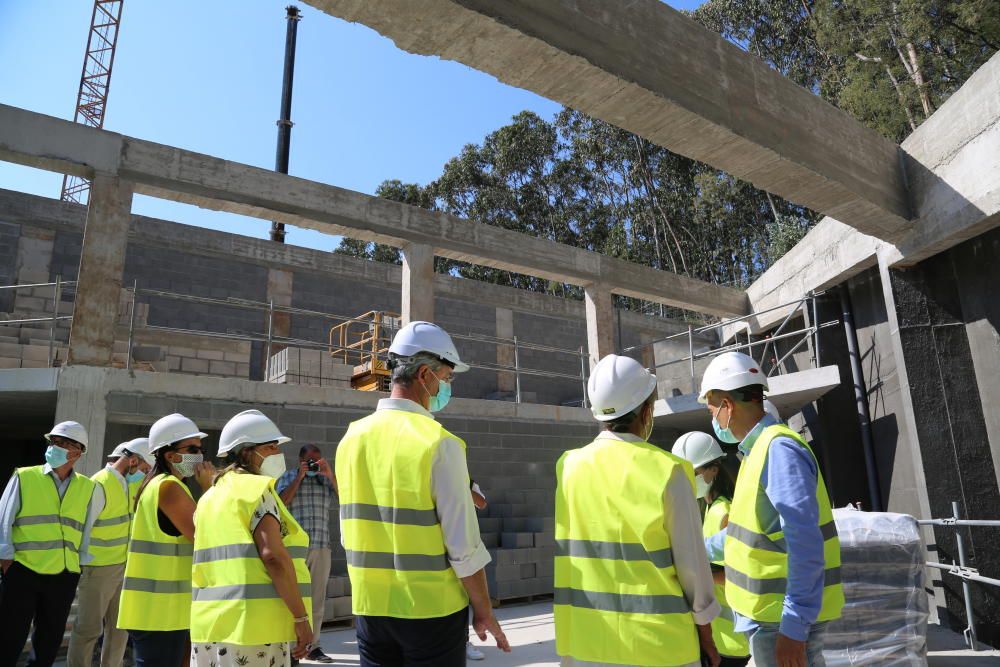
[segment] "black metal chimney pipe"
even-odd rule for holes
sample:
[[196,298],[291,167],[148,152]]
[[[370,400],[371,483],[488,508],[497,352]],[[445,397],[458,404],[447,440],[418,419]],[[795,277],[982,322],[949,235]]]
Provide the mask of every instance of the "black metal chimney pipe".
[[[299,9],[290,4],[286,9],[286,19],[287,23],[283,78],[280,117],[277,122],[278,130],[278,136],[276,152],[275,171],[284,174],[288,174],[291,130],[293,124],[290,118],[291,111],[297,31],[298,21],[302,18]],[[272,222],[270,237],[272,241],[284,243],[286,233],[284,224],[279,222]]]

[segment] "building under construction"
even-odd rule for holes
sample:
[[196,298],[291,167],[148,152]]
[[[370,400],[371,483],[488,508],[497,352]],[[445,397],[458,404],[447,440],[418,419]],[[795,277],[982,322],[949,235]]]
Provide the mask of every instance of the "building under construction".
[[[564,450],[588,443],[596,429],[583,395],[589,366],[606,353],[625,352],[658,369],[657,443],[667,445],[683,430],[710,430],[708,413],[695,401],[695,381],[714,352],[738,348],[761,360],[781,415],[808,438],[819,458],[836,507],[850,503],[925,518],[952,517],[954,501],[965,519],[1000,519],[1000,297],[1000,101],[1000,55],[995,56],[901,145],[894,144],[656,0],[628,3],[598,13],[569,0],[548,3],[544,22],[527,3],[460,0],[378,3],[314,0],[310,4],[332,16],[368,25],[407,51],[452,59],[606,121],[828,216],[747,290],[724,287],[448,215],[0,104],[0,159],[88,180],[90,205],[0,190],[0,347],[0,413],[7,431],[0,472],[40,460],[40,436],[55,420],[78,419],[103,446],[88,449],[83,472],[94,472],[117,443],[143,434],[157,417],[179,410],[214,435],[231,415],[253,406],[267,413],[298,443],[315,442],[329,458],[349,423],[372,410],[385,385],[384,349],[400,321],[433,320],[451,332],[474,369],[459,381],[442,423],[467,441],[470,473],[491,496],[480,530],[494,557],[489,583],[498,599],[542,595],[552,591],[554,463]],[[399,267],[132,215],[132,197],[137,193],[400,247],[405,262]],[[587,298],[578,302],[433,273],[436,255],[582,286]],[[1000,529],[927,527],[928,561],[957,562],[956,533],[963,534],[967,567],[1000,577]],[[614,309],[615,293],[718,317],[716,325],[698,326]],[[958,630],[967,622],[959,578],[931,569],[933,607]],[[972,603],[979,639],[1000,645],[1000,589],[972,586]],[[335,577],[329,589],[332,617],[350,612],[344,578]],[[345,574],[344,554],[335,546],[334,573]],[[641,43],[643,59],[627,57]]]

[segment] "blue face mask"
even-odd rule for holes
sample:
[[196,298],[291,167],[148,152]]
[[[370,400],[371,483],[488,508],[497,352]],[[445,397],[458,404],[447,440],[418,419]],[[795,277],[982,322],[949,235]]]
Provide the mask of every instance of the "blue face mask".
[[[450,383],[444,381],[439,378],[439,388],[437,396],[430,396],[428,410],[433,413],[443,410],[450,400],[452,392]],[[426,386],[423,387],[427,390]]]
[[49,445],[45,452],[45,461],[53,468],[57,468],[67,463],[68,461],[68,450],[55,445]]
[[[712,426],[716,436],[721,442],[729,444],[738,444],[741,440],[732,433],[728,427],[724,428],[720,425],[716,418],[713,415],[712,422]],[[730,416],[730,424],[731,422],[731,414]]]
[[135,472],[129,473],[125,476],[127,483],[131,484],[142,481],[146,474],[140,471]]
[[319,473],[315,471],[308,471],[304,474],[306,474],[306,476],[311,478],[317,476]]

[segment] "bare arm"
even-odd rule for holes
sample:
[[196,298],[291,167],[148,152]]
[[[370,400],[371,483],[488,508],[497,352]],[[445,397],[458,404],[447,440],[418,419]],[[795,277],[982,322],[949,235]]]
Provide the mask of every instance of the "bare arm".
[[193,542],[195,533],[194,514],[196,507],[195,500],[180,487],[180,483],[171,481],[161,484],[159,498],[159,508],[167,517],[178,531],[185,537]]
[[293,656],[300,659],[306,655],[313,634],[304,602],[300,593],[293,562],[281,538],[280,524],[274,516],[269,514],[262,518],[253,533],[253,538],[261,559],[278,593],[295,619],[306,619],[295,623],[296,643],[292,650]]
[[502,630],[493,613],[484,569],[481,569],[474,574],[460,579],[468,594],[473,611],[473,629],[482,642],[487,639],[487,632],[494,637],[498,648],[505,652],[511,652],[510,644]]

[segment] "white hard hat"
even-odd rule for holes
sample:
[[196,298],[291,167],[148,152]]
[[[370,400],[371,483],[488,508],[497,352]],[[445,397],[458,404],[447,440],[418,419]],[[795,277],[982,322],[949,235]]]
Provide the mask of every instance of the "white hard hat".
[[60,436],[74,441],[82,445],[84,452],[88,444],[88,435],[86,430],[80,423],[73,421],[65,421],[55,425],[50,432],[43,435],[47,441],[53,436]]
[[276,442],[280,445],[288,442],[292,439],[283,435],[271,419],[258,410],[253,409],[241,412],[229,420],[223,428],[220,437],[218,453],[220,457],[232,452],[237,452],[247,446]]
[[588,395],[593,416],[600,421],[610,421],[628,414],[644,403],[656,389],[656,377],[635,360],[629,357],[610,354],[600,360],[593,370],[588,381]]
[[763,402],[763,406],[766,413],[772,416],[775,420],[781,421],[782,419],[778,410],[776,406],[769,400],[765,399]]
[[132,440],[122,443],[115,447],[108,458],[118,458],[132,454],[140,456],[145,462],[151,466],[155,464],[155,459],[149,452],[149,438],[137,438]]
[[192,437],[205,438],[207,434],[199,431],[197,425],[190,419],[178,413],[174,413],[161,418],[151,426],[149,436],[149,452],[153,453],[172,444]]
[[725,453],[715,439],[707,433],[696,431],[685,433],[676,440],[671,450],[673,454],[690,462],[695,469],[724,457]]
[[442,328],[435,324],[423,321],[415,321],[406,325],[396,333],[389,348],[390,353],[404,357],[410,357],[421,352],[428,352],[452,364],[456,373],[461,373],[469,370],[469,366],[461,361],[456,348],[449,334]]
[[707,394],[713,390],[729,391],[752,385],[762,385],[764,389],[768,390],[767,379],[757,363],[748,355],[738,352],[726,352],[714,358],[705,370],[698,399],[699,403],[707,403]]

